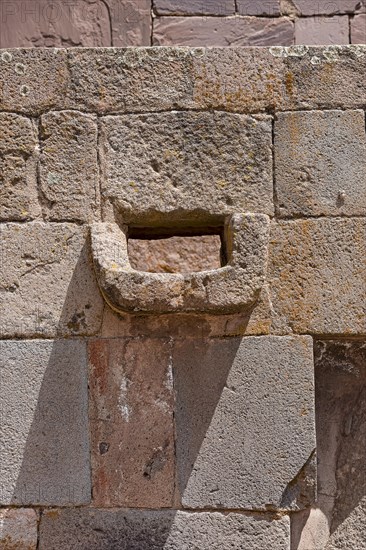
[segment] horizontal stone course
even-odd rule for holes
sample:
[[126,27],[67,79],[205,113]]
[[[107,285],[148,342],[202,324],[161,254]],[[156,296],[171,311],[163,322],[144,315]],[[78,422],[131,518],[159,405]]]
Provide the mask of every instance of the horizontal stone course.
[[153,7],[155,12],[159,15],[218,15],[216,16],[225,15],[233,15],[235,12],[235,0],[157,0],[153,0]]

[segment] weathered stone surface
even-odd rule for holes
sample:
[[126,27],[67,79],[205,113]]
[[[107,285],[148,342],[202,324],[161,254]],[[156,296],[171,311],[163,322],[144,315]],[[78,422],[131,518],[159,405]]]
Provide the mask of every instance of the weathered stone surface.
[[46,337],[60,335],[86,335],[96,333],[99,329],[103,307],[103,302],[98,289],[90,260],[86,229],[70,224],[48,224],[34,222],[27,224],[1,224],[0,229],[0,309],[7,314],[2,316],[0,322],[0,337],[30,337],[39,336]]
[[247,310],[251,310],[258,298],[264,284],[267,264],[269,229],[269,217],[258,214],[235,214],[225,221],[225,233],[227,262],[224,267],[214,270],[187,273],[152,273],[137,271],[131,267],[128,256],[126,233],[115,223],[102,223],[94,224],[91,231],[93,260],[98,282],[107,303],[118,312],[158,314],[165,313],[201,312],[215,314],[225,314]]
[[36,115],[46,110],[63,105],[68,82],[68,76],[66,52],[62,50],[43,48],[45,49],[15,49],[5,50],[0,53],[0,110],[7,110]]
[[262,516],[231,513],[226,514],[214,513],[189,513],[177,511],[165,511],[73,510],[46,511],[42,517],[40,532],[40,550],[65,550],[71,547],[77,550],[178,550],[198,548],[202,550],[260,550],[269,547],[274,550],[286,550],[289,546],[289,517],[275,518],[267,514]]
[[351,40],[352,44],[366,44],[366,14],[361,14],[356,16],[350,21],[351,27]]
[[40,215],[40,207],[38,203],[36,167],[38,142],[37,129],[33,121],[19,115],[8,113],[0,113],[0,124],[1,128],[0,141],[0,220],[16,220],[16,221],[33,219]]
[[220,260],[220,256],[221,240],[219,235],[202,235],[204,236],[181,237],[173,237],[153,240],[129,239],[128,244],[128,254],[131,266],[136,270],[152,272],[183,273],[206,270],[217,269],[221,267]]
[[89,344],[90,383],[90,408],[93,480],[93,498],[95,506],[117,506],[151,508],[170,507],[173,503],[175,468],[173,412],[173,387],[171,357],[171,345],[168,339],[138,339],[133,340],[125,339],[95,340]]
[[273,329],[277,331],[322,334],[366,334],[366,318],[365,314],[366,302],[365,288],[366,272],[366,221],[362,219],[327,219],[323,218],[281,222],[272,226],[268,281],[270,286],[273,310]]
[[90,502],[90,465],[87,420],[87,372],[86,345],[79,340],[29,341],[13,341],[0,341],[0,409],[2,414],[0,446],[0,470],[1,504],[32,505],[79,505]]
[[97,122],[95,116],[87,115],[73,111],[61,111],[49,113],[41,117],[41,141],[40,172],[40,183],[42,195],[43,211],[47,219],[54,221],[91,221],[96,218],[98,219],[99,193],[97,148]]
[[237,10],[240,15],[247,16],[261,16],[265,15],[270,16],[276,16],[280,14],[280,0],[236,0]]
[[255,117],[225,113],[206,113],[174,112],[148,115],[122,116],[109,116],[102,119],[101,130],[103,189],[103,197],[111,201],[116,211],[122,214],[124,223],[167,224],[165,220],[182,222],[182,218],[201,224],[230,213],[250,211],[273,214],[272,183],[271,118],[266,116]]
[[316,45],[322,45],[329,44],[334,45],[349,44],[349,23],[347,17],[337,16],[330,17],[332,18],[318,17],[298,18],[295,22],[295,40],[296,44]]
[[157,0],[153,0],[153,7],[155,12],[159,15],[228,15],[235,15],[235,0]]
[[275,123],[275,176],[279,216],[308,215],[366,215],[366,144],[364,111],[328,111],[280,113]]
[[314,498],[316,480],[314,459],[315,437],[314,417],[312,341],[309,337],[249,337],[243,338],[177,341],[173,353],[173,371],[177,402],[176,407],[178,483],[183,505],[190,508],[269,509],[300,509],[310,504]]
[[352,13],[356,12],[361,4],[360,0],[292,0],[293,5],[298,9],[300,14],[304,16],[315,15],[331,15],[343,13]]
[[166,46],[172,45],[204,47],[209,46],[254,46],[258,45],[265,46],[280,44],[287,46],[294,44],[294,24],[287,18],[266,18],[238,17],[229,18],[217,17],[160,17],[154,20],[153,29],[153,45]]
[[112,35],[112,45],[124,47],[127,46],[150,46],[151,34],[151,0],[106,0],[106,4],[108,5],[111,19]]
[[0,547],[4,550],[36,550],[37,546],[37,515],[35,510],[27,509],[0,509]]
[[65,1],[31,0],[24,1],[18,0],[13,0],[9,2],[3,2],[0,8],[0,48],[35,47],[66,47],[81,46],[86,47],[111,46],[110,22],[107,8],[103,0],[79,0]]

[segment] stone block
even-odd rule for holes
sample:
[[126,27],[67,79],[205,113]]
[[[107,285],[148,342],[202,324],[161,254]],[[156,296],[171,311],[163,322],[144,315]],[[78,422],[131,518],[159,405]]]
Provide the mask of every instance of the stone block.
[[252,516],[234,513],[188,513],[179,511],[87,510],[64,510],[43,512],[40,530],[40,550],[65,550],[71,547],[77,550],[180,550],[197,548],[204,550],[262,550],[269,547],[274,550],[284,550],[289,548],[289,517],[276,518],[268,514]]
[[152,18],[151,17],[151,0],[106,0],[109,10],[111,20],[112,38],[113,45],[118,47],[135,46],[150,46]]
[[187,218],[199,225],[234,212],[252,211],[273,214],[272,181],[271,118],[266,116],[254,117],[237,114],[221,113],[206,113],[174,112],[147,115],[121,116],[110,116],[103,118],[101,128],[101,148],[103,179],[103,197],[110,200],[117,212],[121,212],[124,223],[134,222],[139,224],[158,225]]
[[0,408],[2,416],[0,427],[1,436],[0,455],[0,501],[2,505],[80,505],[90,502],[90,465],[87,408],[87,361],[85,344],[78,340],[42,340],[14,341],[0,341]]
[[170,46],[168,45],[201,47],[214,46],[267,46],[280,44],[287,47],[294,43],[294,25],[288,18],[274,18],[232,17],[209,17],[205,18],[192,16],[194,17],[160,17],[154,20],[153,29],[153,44],[160,46]]
[[364,111],[340,111],[279,113],[275,125],[275,176],[279,215],[289,217],[299,215],[351,215],[366,215],[366,144]]
[[359,8],[361,2],[357,0],[292,0],[292,3],[298,11],[299,15],[303,16],[320,15],[330,15],[352,13],[356,12]]
[[219,16],[228,15],[235,15],[235,0],[153,0],[153,8],[156,14],[161,15],[215,15]]
[[349,27],[348,16],[317,17],[298,18],[295,22],[295,43],[303,45],[324,45],[328,44],[333,45],[349,44]]
[[116,506],[150,508],[170,507],[173,503],[175,468],[173,412],[173,388],[171,360],[171,345],[169,340],[159,339],[131,339],[94,340],[89,345],[90,383],[90,412],[93,480],[93,501],[96,506]]
[[37,514],[35,510],[27,509],[0,509],[0,547],[4,550],[36,550],[37,546],[38,529],[37,526]]
[[0,309],[7,312],[1,317],[0,328],[1,338],[22,337],[49,337],[65,335],[89,335],[98,332],[102,316],[103,302],[94,275],[92,264],[89,258],[89,249],[86,229],[72,224],[46,224],[38,222],[25,224],[1,224],[0,229],[0,263],[1,267],[0,282]]
[[38,202],[37,182],[38,134],[36,126],[30,119],[12,113],[0,113],[1,134],[0,139],[0,220],[23,221],[35,218],[41,214]]
[[95,116],[83,114],[75,111],[60,111],[48,113],[41,117],[41,150],[39,175],[40,173],[40,186],[42,195],[43,211],[47,219],[54,221],[92,221],[98,217],[99,193],[97,146],[97,122]]
[[350,21],[351,27],[351,44],[366,44],[366,14],[361,14],[356,16]]
[[238,14],[244,16],[276,16],[280,15],[280,0],[236,0]]
[[31,48],[29,49],[13,49],[5,50],[0,53],[0,110],[12,111],[38,116],[42,111],[50,110],[55,107],[59,108],[63,105],[68,83],[67,57],[65,51],[51,48],[38,49]]
[[268,280],[271,291],[271,297],[273,309],[273,330],[287,332],[322,334],[366,334],[366,318],[365,314],[366,300],[365,290],[366,270],[366,220],[358,218],[346,219],[339,218],[333,219],[322,218],[280,222],[272,226]]
[[176,416],[178,486],[184,508],[209,508],[265,510],[271,509],[292,510],[302,509],[314,501],[316,480],[314,451],[315,443],[312,342],[310,337],[246,337],[226,339],[184,340],[175,342],[173,354],[173,372],[177,403]]

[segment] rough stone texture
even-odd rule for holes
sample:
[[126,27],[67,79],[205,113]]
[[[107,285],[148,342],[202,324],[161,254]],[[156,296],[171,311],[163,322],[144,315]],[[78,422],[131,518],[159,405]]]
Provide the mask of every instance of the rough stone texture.
[[59,108],[63,105],[68,83],[67,59],[65,50],[49,49],[15,49],[0,52],[0,110],[7,110],[36,115],[55,106]]
[[292,527],[293,550],[349,550],[365,548],[366,507],[366,484],[364,475],[366,460],[364,451],[366,408],[366,341],[348,340],[326,340],[315,343],[318,459],[318,475],[319,485],[317,507],[309,513],[294,516]]
[[151,32],[151,0],[106,0],[106,4],[108,5],[111,19],[112,35],[112,42],[110,45],[121,47],[132,46],[150,46]]
[[300,15],[304,16],[315,15],[331,15],[338,14],[353,13],[357,11],[362,1],[358,0],[292,0],[293,5],[298,10]]
[[189,513],[177,511],[138,511],[98,510],[58,510],[43,513],[40,531],[40,550],[65,550],[71,547],[77,550],[182,550],[197,548],[201,550],[260,550],[269,547],[274,550],[286,550],[289,546],[289,521],[287,517],[275,518],[269,515],[257,516],[232,513],[225,514],[213,513]]
[[351,21],[351,42],[354,44],[366,44],[366,14],[361,14],[355,16]]
[[0,509],[0,547],[4,550],[36,550],[37,546],[37,515],[35,510],[27,509]]
[[48,0],[27,0],[26,2],[18,0],[13,0],[9,2],[4,2],[0,14],[0,48],[33,47],[66,47],[81,46],[86,47],[111,46],[109,13],[105,4],[102,0],[84,0],[60,1],[52,2]]
[[225,223],[225,233],[227,262],[224,267],[210,271],[192,272],[187,274],[179,273],[152,273],[136,271],[131,266],[129,260],[126,233],[115,223],[104,223],[94,224],[91,231],[93,260],[98,282],[107,303],[118,312],[143,313],[149,314],[199,312],[215,314],[223,314],[252,309],[258,298],[264,284],[267,264],[269,229],[269,217],[258,214],[237,214],[230,217]]
[[[280,13],[280,0],[236,0],[237,8],[239,15],[250,16],[278,16]],[[280,36],[278,42],[280,44]]]
[[233,15],[235,12],[235,0],[153,0],[153,7],[155,12],[159,15],[215,15],[219,16],[228,15]]
[[97,126],[96,117],[72,111],[50,112],[41,117],[41,141],[40,174],[40,183],[44,213],[47,219],[54,221],[91,221],[98,217],[97,208],[99,204],[99,192],[97,146]]
[[60,335],[84,335],[93,334],[99,329],[103,306],[103,302],[98,289],[89,256],[89,246],[87,240],[87,230],[72,224],[46,224],[37,222],[26,224],[1,224],[0,229],[0,309],[5,312],[0,321],[0,337],[32,337],[36,336],[49,337]]
[[242,17],[226,18],[218,17],[214,18],[190,17],[160,17],[154,20],[153,45],[166,46],[172,45],[189,46],[253,46],[259,45],[266,46],[280,44],[288,47],[294,43],[294,24],[287,18],[264,18]]
[[90,410],[93,480],[93,501],[96,506],[117,506],[151,508],[168,507],[173,505],[175,461],[174,453],[173,398],[173,387],[171,357],[171,345],[168,339],[138,339],[133,340],[117,339],[91,341],[89,345],[90,382]]
[[0,124],[1,128],[0,143],[0,220],[27,220],[35,218],[40,214],[40,208],[38,203],[36,170],[37,162],[37,148],[38,144],[37,129],[32,121],[19,115],[8,113],[0,113]]
[[181,237],[180,236],[154,240],[129,239],[128,244],[128,254],[131,266],[135,269],[140,271],[177,273],[179,272],[186,273],[194,271],[200,271],[220,268],[220,256],[221,240],[219,235],[202,235],[204,236]]
[[0,504],[33,505],[79,505],[90,502],[90,464],[87,422],[87,375],[86,344],[78,340],[70,341],[61,340],[47,341],[0,341],[0,408],[2,416],[0,454]]
[[270,286],[273,310],[273,328],[278,331],[321,334],[366,334],[366,318],[365,314],[366,300],[365,292],[366,262],[366,221],[362,219],[330,219],[320,218],[303,220],[280,222],[272,227],[268,281]]
[[296,44],[317,45],[322,45],[329,44],[334,45],[349,44],[349,25],[348,18],[339,16],[334,16],[329,18],[317,17],[312,17],[301,19],[297,19],[295,22],[295,38]]
[[176,410],[178,483],[183,505],[190,508],[269,509],[301,509],[314,501],[316,479],[314,459],[315,437],[314,419],[312,342],[310,337],[250,337],[224,340],[185,340],[174,343],[173,364],[177,404]]
[[124,223],[166,224],[165,219],[177,221],[185,218],[205,224],[212,218],[235,212],[256,211],[273,214],[272,179],[271,118],[264,116],[257,118],[237,114],[221,113],[206,113],[174,112],[148,115],[122,116],[110,116],[103,118],[101,128],[103,186],[102,190],[104,198],[109,199],[117,212],[121,212]]
[[341,111],[280,113],[275,124],[275,176],[278,205],[278,215],[283,216],[306,215],[366,215],[366,143],[364,111],[358,111]]

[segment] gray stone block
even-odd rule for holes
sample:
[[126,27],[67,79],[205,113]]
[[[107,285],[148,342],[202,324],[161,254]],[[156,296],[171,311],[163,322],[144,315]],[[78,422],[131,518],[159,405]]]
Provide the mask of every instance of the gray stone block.
[[213,508],[265,510],[271,509],[294,510],[303,508],[314,502],[316,478],[314,454],[315,444],[312,342],[311,337],[245,337],[241,338],[176,341],[173,352],[173,364],[177,404],[176,408],[178,485],[184,506],[188,508]]
[[46,224],[38,222],[25,224],[1,224],[0,229],[0,263],[1,267],[0,280],[0,310],[7,312],[0,320],[0,334],[1,338],[22,337],[52,337],[58,335],[84,335],[95,334],[100,326],[103,308],[103,301],[98,288],[90,259],[86,228],[70,224]]
[[280,113],[275,124],[275,176],[278,205],[278,213],[282,216],[290,217],[296,215],[366,215],[366,151],[365,118],[364,111],[358,111],[327,111]]
[[147,115],[105,117],[102,122],[101,133],[103,182],[103,196],[111,201],[116,211],[122,214],[124,223],[137,222],[158,225],[191,217],[204,224],[216,217],[222,217],[231,213],[249,211],[273,214],[272,186],[271,118],[265,116],[257,118],[237,114],[175,112]]
[[5,505],[78,505],[89,503],[91,491],[88,422],[86,345],[79,340],[29,341],[8,341],[0,341],[0,408],[2,416],[0,427],[1,436],[0,455],[0,504]]
[[37,128],[34,122],[22,116],[9,113],[0,113],[0,124],[1,128],[0,143],[0,221],[23,221],[33,219],[40,215],[41,211],[38,202],[37,182],[38,136]]
[[217,513],[188,513],[177,511],[157,511],[85,510],[71,510],[47,511],[43,514],[40,529],[40,550],[65,550],[72,547],[76,550],[184,550],[188,549],[211,550],[261,550],[269,548],[276,550],[287,550],[289,546],[289,517],[278,518],[268,515],[254,516],[232,513],[223,514]]
[[365,291],[366,269],[366,221],[362,219],[330,219],[322,218],[291,221],[285,221],[272,225],[268,276],[273,310],[273,318],[272,329],[284,333],[288,332],[322,334],[366,334],[366,298]]
[[41,117],[41,151],[39,172],[40,176],[40,186],[42,195],[43,211],[47,219],[54,221],[92,221],[99,218],[99,192],[97,148],[97,124],[96,117],[72,111],[60,111],[48,113]]
[[0,547],[4,550],[36,550],[37,546],[38,530],[38,520],[36,511],[31,509],[0,509]]

